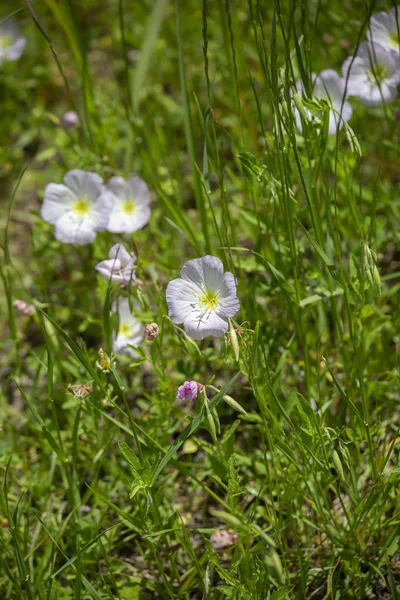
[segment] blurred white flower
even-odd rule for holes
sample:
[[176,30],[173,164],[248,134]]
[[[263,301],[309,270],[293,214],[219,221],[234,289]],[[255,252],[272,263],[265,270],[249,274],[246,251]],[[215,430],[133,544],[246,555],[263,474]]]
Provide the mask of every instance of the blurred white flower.
[[113,312],[118,311],[119,319],[119,327],[118,332],[113,341],[113,351],[118,354],[128,354],[133,358],[137,358],[140,356],[132,349],[138,347],[144,338],[144,327],[133,315],[131,311],[128,299],[124,298],[119,300],[118,307],[114,304],[113,307]]
[[389,50],[378,44],[370,44],[366,42],[360,44],[356,57],[347,57],[342,68],[344,77],[347,82],[347,89],[348,95],[355,96],[359,96],[362,102],[367,106],[376,106],[385,103],[391,103],[397,96],[397,85],[400,81],[400,56],[396,52]]
[[102,276],[115,282],[127,284],[131,283],[135,281],[135,269],[134,265],[136,261],[136,256],[133,252],[129,254],[122,244],[116,244],[109,250],[109,259],[102,261],[95,266],[95,268]]
[[[312,74],[313,89],[311,94],[314,98],[327,101],[330,108],[329,113],[329,122],[328,133],[331,135],[336,134],[337,130],[342,128],[344,120],[346,123],[350,118],[353,110],[351,104],[345,100],[345,82],[334,70],[328,69],[320,72],[319,75]],[[308,120],[313,121],[318,124],[321,123],[321,119],[313,115],[309,109],[305,108],[305,115]],[[294,109],[296,124],[300,132],[302,132],[302,123],[300,114],[296,106]],[[304,86],[300,79],[296,84],[297,92],[301,98],[304,94]]]
[[72,128],[76,127],[79,123],[79,119],[78,114],[74,111],[67,111],[62,117],[61,121],[64,127],[68,128]]
[[399,37],[400,27],[400,7],[396,7],[386,12],[379,12],[371,16],[367,37],[370,43],[374,45],[379,44],[385,49],[400,52],[400,41]]
[[236,294],[236,282],[233,274],[229,272],[224,273],[223,264],[217,257],[208,255],[201,258],[188,261],[182,266],[181,277],[170,282],[167,287],[166,294],[170,319],[175,323],[179,324],[183,323],[186,334],[195,339],[199,340],[209,335],[218,337],[224,335],[228,328],[228,318],[233,317],[239,310],[240,304]]
[[0,62],[15,61],[19,59],[26,45],[26,37],[21,36],[19,27],[16,21],[12,17],[0,26]]
[[140,177],[132,177],[127,181],[120,177],[114,176],[107,182],[104,196],[112,203],[112,208],[107,227],[107,230],[113,233],[132,233],[144,227],[149,221],[151,212],[150,207],[151,197],[150,192],[145,182]]
[[41,215],[44,220],[55,225],[55,237],[63,243],[86,244],[94,240],[98,231],[105,230],[108,222],[112,202],[107,195],[103,195],[104,189],[103,180],[99,175],[74,168],[65,175],[63,184],[52,184],[47,185],[41,210]]

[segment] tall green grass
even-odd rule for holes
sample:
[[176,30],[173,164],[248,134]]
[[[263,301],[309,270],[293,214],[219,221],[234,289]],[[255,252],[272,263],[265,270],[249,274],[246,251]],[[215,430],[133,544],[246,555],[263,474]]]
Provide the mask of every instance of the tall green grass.
[[[125,0],[108,2],[27,2],[16,15],[28,38],[28,50],[17,65],[2,69],[4,115],[14,115],[12,128],[0,124],[7,143],[4,148],[1,274],[3,288],[0,354],[1,473],[0,588],[4,600],[184,598],[284,599],[399,598],[399,332],[398,185],[399,145],[398,104],[368,110],[355,99],[353,119],[335,136],[327,135],[328,111],[321,102],[322,129],[304,121],[301,135],[294,119],[294,101],[301,111],[316,105],[293,96],[299,76],[310,93],[312,74],[329,67],[337,70],[363,38],[371,13],[391,8],[391,3],[319,1],[230,2],[223,0],[130,3]],[[150,225],[133,236],[102,234],[88,247],[62,246],[38,214],[45,185],[73,168],[83,168],[104,175],[136,173],[146,179],[154,195]],[[186,261],[209,253],[220,257],[237,278],[241,308],[227,337],[195,342],[168,318],[164,290]],[[114,319],[110,318],[111,304],[121,292],[138,301],[142,323],[158,322],[160,334],[154,342],[143,342],[137,361],[118,355],[105,371],[98,367],[100,347],[111,353]],[[118,240],[138,254],[138,275],[144,284],[123,290],[98,279],[94,266]],[[182,406],[175,402],[177,388],[188,378],[204,383],[209,399]],[[219,528],[237,533],[234,543],[223,551],[214,548],[209,538]],[[75,105],[82,123],[77,131],[63,131],[58,118]],[[12,309],[15,298],[35,303],[35,315],[27,320]],[[81,398],[69,386],[93,382],[93,391]]]

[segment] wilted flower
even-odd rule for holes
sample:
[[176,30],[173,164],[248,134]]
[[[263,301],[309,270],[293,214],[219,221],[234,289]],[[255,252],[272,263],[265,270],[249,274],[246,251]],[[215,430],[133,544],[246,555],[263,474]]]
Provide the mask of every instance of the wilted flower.
[[[343,122],[347,122],[350,118],[352,114],[352,107],[350,103],[345,100],[345,82],[334,70],[328,69],[320,72],[319,75],[312,74],[313,89],[311,94],[314,98],[327,101],[329,108],[329,122],[328,133],[331,135],[335,134],[337,130],[342,128]],[[302,132],[302,123],[300,113],[298,109],[294,107],[294,112],[297,126],[300,132]],[[314,120],[317,124],[321,122],[320,118],[314,117],[309,109],[304,108],[304,115],[310,121]],[[299,80],[296,84],[297,91],[300,97],[304,95],[304,88],[303,83]]]
[[152,341],[153,341],[158,337],[159,333],[159,328],[157,324],[155,323],[150,323],[145,326],[144,331],[144,335],[147,340]]
[[85,384],[85,383],[74,385],[69,384],[68,386],[68,390],[72,392],[75,397],[80,398],[84,398],[89,395],[93,392],[93,381],[88,382],[90,383]]
[[192,380],[193,381],[185,381],[184,384],[179,387],[176,398],[180,400],[184,400],[193,401],[202,390],[203,386],[197,382]]
[[62,117],[61,121],[64,126],[68,128],[72,128],[76,127],[79,123],[79,119],[78,114],[74,111],[67,111]]
[[[143,340],[144,337],[143,326],[132,314],[128,299],[124,298],[119,300],[118,308],[119,322],[119,327],[118,332],[113,341],[113,352],[120,354],[127,354],[134,358],[138,358],[139,355],[132,349],[138,347]],[[114,304],[113,308],[114,312],[118,309]]]
[[24,316],[30,316],[35,312],[35,308],[33,305],[26,302],[20,299],[18,299],[13,302],[13,306],[15,310]]
[[55,238],[64,243],[86,244],[94,240],[98,231],[102,231],[106,228],[110,212],[111,202],[107,195],[102,195],[104,187],[102,178],[97,174],[77,169],[68,172],[64,178],[64,184],[48,184],[45,190],[44,200],[41,210],[41,215],[44,220],[55,225]]
[[135,270],[134,266],[136,259],[136,255],[133,253],[128,253],[122,244],[116,244],[109,250],[109,259],[102,261],[95,266],[95,268],[102,276],[115,282],[123,283],[127,284],[135,281]]
[[379,12],[373,15],[372,15],[367,35],[368,40],[375,46],[377,44],[388,50],[399,52],[400,50],[399,30],[400,22],[400,7],[396,7],[387,12]]
[[132,233],[144,227],[149,221],[151,212],[150,207],[151,197],[150,192],[145,182],[140,177],[132,177],[127,181],[120,177],[114,176],[107,183],[104,197],[107,198],[107,202],[111,202],[111,211],[107,226],[107,230],[113,233]]
[[99,360],[95,363],[97,368],[101,371],[105,373],[109,372],[112,368],[114,366],[114,362],[105,351],[101,348],[99,350]]
[[397,96],[397,85],[400,81],[400,58],[397,53],[386,49],[382,46],[375,43],[372,45],[367,42],[360,44],[356,57],[347,57],[342,68],[344,77],[347,81],[347,87],[348,95],[359,96],[362,102],[367,106],[376,106],[385,103],[391,103]]
[[26,37],[21,36],[19,27],[16,21],[12,17],[0,26],[0,62],[15,61],[19,59],[26,45]]
[[182,268],[181,277],[170,282],[167,287],[166,294],[170,319],[175,323],[179,324],[183,323],[186,334],[195,339],[199,340],[209,335],[218,337],[224,335],[228,328],[228,319],[236,314],[240,308],[240,304],[236,294],[236,282],[233,274],[229,272],[224,273],[222,262],[216,257],[208,255],[201,258],[188,261]]
[[238,539],[238,533],[231,530],[217,530],[211,535],[210,540],[212,546],[214,550],[221,550],[237,543]]

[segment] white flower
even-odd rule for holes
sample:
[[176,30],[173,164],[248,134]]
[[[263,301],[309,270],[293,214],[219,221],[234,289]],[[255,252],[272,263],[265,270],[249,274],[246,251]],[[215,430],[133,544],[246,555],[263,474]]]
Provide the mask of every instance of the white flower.
[[400,42],[399,38],[400,20],[400,7],[396,7],[387,12],[381,12],[374,14],[371,18],[367,35],[368,41],[374,45],[378,44],[388,50],[392,50],[398,53],[400,52]]
[[116,244],[109,250],[109,259],[102,261],[95,266],[95,268],[102,276],[115,282],[127,284],[135,281],[135,269],[134,265],[136,260],[136,256],[133,252],[129,254],[122,244]]
[[151,197],[150,192],[145,182],[140,177],[133,177],[126,181],[121,177],[114,176],[107,182],[105,196],[111,200],[112,204],[112,209],[107,227],[107,230],[113,233],[132,233],[144,227],[149,221],[151,212],[150,207]]
[[113,351],[118,354],[127,354],[134,358],[138,358],[139,355],[132,349],[138,347],[144,338],[144,327],[133,315],[130,308],[128,299],[124,298],[119,300],[118,308],[113,304],[113,311],[118,310],[119,320],[119,327],[118,332],[113,341]]
[[191,260],[185,263],[181,271],[181,277],[170,282],[167,287],[166,294],[170,319],[175,323],[179,324],[183,323],[186,334],[195,339],[199,340],[209,335],[218,337],[224,335],[228,328],[228,318],[233,317],[238,311],[240,307],[239,301],[236,295],[236,282],[233,274],[229,272],[224,273],[222,262],[216,257],[208,255],[198,259]]
[[26,45],[26,37],[21,36],[18,24],[12,17],[0,26],[0,62],[15,61],[19,59]]
[[344,77],[347,81],[347,90],[349,95],[359,96],[362,102],[367,106],[376,106],[385,103],[390,103],[397,97],[397,85],[400,81],[400,56],[395,52],[386,49],[381,45],[374,43],[374,45],[365,42],[360,45],[356,56],[347,58],[344,63],[342,68]]
[[55,235],[58,240],[65,243],[86,244],[94,240],[98,231],[105,230],[108,222],[111,206],[111,201],[104,193],[103,179],[97,174],[76,169],[68,172],[64,178],[64,184],[48,184],[45,190],[44,200],[41,210],[41,215],[44,220],[55,225]]
[[[346,123],[350,118],[352,114],[352,107],[350,103],[345,100],[345,82],[334,70],[328,69],[320,72],[319,75],[312,74],[312,79],[313,85],[312,96],[317,99],[326,100],[330,108],[329,113],[329,122],[328,133],[331,135],[336,134],[337,130],[342,128],[344,120]],[[302,124],[300,114],[296,107],[294,110],[297,127],[302,133]],[[321,119],[312,115],[311,111],[305,108],[305,112],[307,119],[320,123]],[[300,96],[304,96],[304,88],[303,83],[299,80],[296,84],[297,91]]]

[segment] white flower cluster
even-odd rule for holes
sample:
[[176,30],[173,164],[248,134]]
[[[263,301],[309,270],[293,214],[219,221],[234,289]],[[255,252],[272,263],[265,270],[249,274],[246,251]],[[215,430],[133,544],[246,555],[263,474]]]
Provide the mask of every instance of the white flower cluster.
[[[329,118],[329,134],[335,134],[350,118],[353,112],[351,104],[347,101],[347,97],[358,96],[364,105],[371,107],[392,102],[397,96],[397,86],[400,82],[400,7],[396,7],[387,12],[380,12],[372,15],[367,34],[367,41],[360,44],[355,55],[347,58],[342,67],[343,78],[331,69],[324,70],[317,75],[312,74],[312,96],[316,99],[325,100],[328,104],[330,109]],[[301,115],[298,109],[294,108],[296,123],[301,132],[303,127]],[[310,110],[304,109],[303,114],[307,119],[319,123],[320,119],[312,114]],[[302,81],[296,83],[297,92],[300,96],[304,96],[304,87]]]
[[150,192],[145,182],[138,177],[132,177],[127,181],[120,177],[113,177],[105,184],[99,175],[78,169],[70,170],[65,176],[62,184],[49,183],[46,188],[41,213],[42,218],[55,226],[55,237],[61,242],[82,245],[93,241],[99,231],[107,230],[114,233],[133,233],[146,225],[150,218],[150,206],[151,199]]

